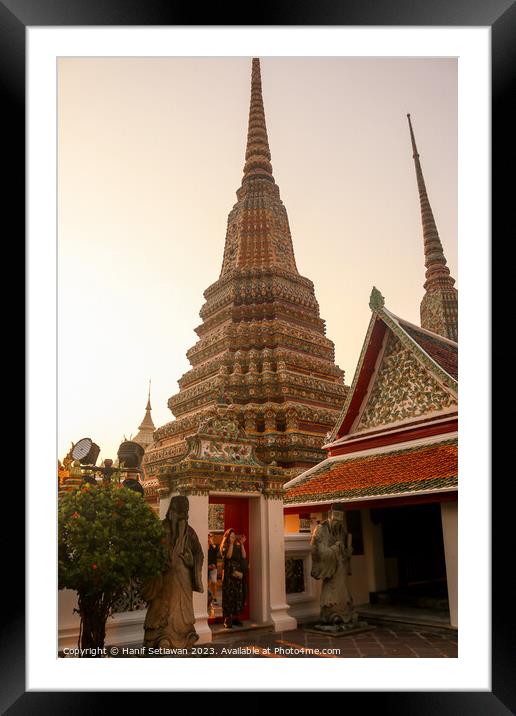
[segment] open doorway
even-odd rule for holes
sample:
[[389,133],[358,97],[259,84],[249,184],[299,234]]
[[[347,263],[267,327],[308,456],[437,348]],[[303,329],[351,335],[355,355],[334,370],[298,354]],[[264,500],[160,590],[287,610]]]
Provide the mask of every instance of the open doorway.
[[387,589],[370,594],[371,603],[423,608],[440,611],[448,611],[448,595],[440,504],[434,503],[420,505],[375,509],[371,510],[371,518],[374,523],[381,523],[382,527]]
[[[222,596],[223,562],[219,548],[225,531],[230,528],[234,529],[237,535],[246,535],[245,547],[248,564],[250,563],[249,514],[249,498],[241,497],[209,495],[208,530],[213,536],[213,542],[217,547],[217,582],[211,586],[208,580],[208,624],[213,625],[223,622]],[[244,577],[246,581],[245,585],[246,599],[243,612],[239,617],[241,621],[248,620],[250,611],[250,575],[249,570]]]

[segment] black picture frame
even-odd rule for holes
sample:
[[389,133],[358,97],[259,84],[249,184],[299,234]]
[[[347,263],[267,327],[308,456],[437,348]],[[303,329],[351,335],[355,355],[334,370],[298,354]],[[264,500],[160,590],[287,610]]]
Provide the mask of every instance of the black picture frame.
[[[514,118],[508,109],[516,63],[516,6],[512,0],[450,0],[438,3],[431,0],[379,0],[375,2],[326,0],[314,2],[249,4],[250,15],[234,14],[230,5],[216,4],[202,9],[202,23],[198,23],[199,9],[181,7],[162,0],[0,0],[0,74],[3,89],[4,147],[4,170],[8,180],[4,193],[4,216],[14,218],[10,242],[23,263],[25,220],[25,32],[27,26],[172,25],[243,25],[458,26],[482,26],[492,28],[492,191],[493,237],[514,231],[514,221],[508,220],[514,201],[514,178],[505,179],[504,170],[511,147],[514,154]],[[461,714],[507,714],[516,712],[515,661],[516,640],[514,587],[510,584],[515,543],[511,521],[502,519],[503,507],[514,493],[512,474],[498,474],[492,485],[492,559],[493,579],[492,602],[492,692],[351,692],[344,695],[347,710],[351,699],[359,709],[381,709],[383,713],[432,715]],[[25,692],[24,534],[18,521],[9,533],[4,588],[9,598],[9,606],[3,610],[0,670],[2,684],[0,709],[14,716],[26,713],[99,713],[120,698],[120,693],[74,692]],[[492,454],[510,449],[508,422],[493,434]],[[498,271],[498,283],[510,285],[508,271],[511,265],[504,254],[503,259],[493,257],[493,268]],[[20,475],[10,498],[21,512],[23,483]],[[494,309],[492,316],[492,330],[501,329],[501,313]],[[507,375],[507,369],[501,366],[501,354],[494,350],[494,365],[499,357],[501,371],[493,371],[493,375]],[[133,693],[130,697],[134,708],[138,695]],[[478,535],[485,535],[486,529],[481,527]],[[11,478],[9,490],[16,483]]]

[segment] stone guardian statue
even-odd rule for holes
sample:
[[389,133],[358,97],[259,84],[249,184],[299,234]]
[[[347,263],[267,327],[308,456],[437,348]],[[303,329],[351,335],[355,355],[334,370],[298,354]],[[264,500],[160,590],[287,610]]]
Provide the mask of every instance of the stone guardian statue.
[[346,529],[345,520],[345,513],[340,505],[334,505],[329,513],[328,518],[318,525],[313,532],[311,541],[312,557],[311,577],[322,580],[322,586],[320,600],[320,623],[314,626],[320,631],[335,632],[347,631],[364,625],[358,622],[358,615],[353,606],[352,596],[349,588],[348,577],[351,573],[350,565],[352,552],[351,535]]
[[165,570],[155,578],[144,584],[141,589],[142,598],[149,604],[144,624],[145,635],[144,646],[164,649],[177,648],[189,648],[200,638],[194,628],[195,619],[193,608],[193,591],[203,592],[202,571],[204,556],[197,534],[188,524],[189,501],[186,496],[174,496],[171,501],[166,517],[162,522],[166,533],[166,545],[168,552],[168,561]]

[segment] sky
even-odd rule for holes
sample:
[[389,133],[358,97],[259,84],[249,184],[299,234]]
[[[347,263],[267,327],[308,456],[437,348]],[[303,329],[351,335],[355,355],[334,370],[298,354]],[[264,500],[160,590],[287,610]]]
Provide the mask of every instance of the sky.
[[[62,459],[71,443],[90,436],[101,448],[99,459],[115,458],[120,441],[136,434],[144,414],[150,378],[152,415],[156,428],[174,419],[166,403],[178,390],[177,380],[190,368],[185,352],[196,343],[204,290],[218,278],[221,269],[227,220],[242,178],[250,95],[251,58],[170,58],[59,58],[58,67],[58,456]],[[345,384],[351,384],[370,317],[369,297],[373,284],[384,294],[387,309],[418,325],[425,271],[419,201],[406,114],[410,112],[430,201],[451,273],[457,282],[457,61],[453,59],[265,58],[261,58],[263,96],[274,176],[288,213],[298,271],[313,281],[327,335],[335,344],[336,363],[345,371]]]

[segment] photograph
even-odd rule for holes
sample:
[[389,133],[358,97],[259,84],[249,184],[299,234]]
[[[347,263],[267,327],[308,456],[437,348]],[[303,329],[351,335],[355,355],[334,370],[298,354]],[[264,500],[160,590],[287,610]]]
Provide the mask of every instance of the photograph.
[[508,565],[515,535],[501,508],[510,504],[510,471],[494,469],[497,444],[510,444],[510,419],[492,429],[497,399],[506,397],[506,363],[492,345],[504,312],[496,309],[496,288],[511,286],[511,261],[493,251],[512,231],[512,184],[506,177],[514,136],[508,105],[516,66],[516,3],[512,0],[430,3],[426,0],[279,4],[236,13],[223,6],[196,9],[160,1],[1,0],[0,39],[6,177],[4,203],[10,220],[8,268],[16,267],[15,249],[24,268],[25,384],[25,476],[16,478],[22,517],[5,531],[9,601],[2,630],[0,712],[15,716],[31,713],[102,713],[128,694],[131,704],[160,692],[175,706],[175,693],[254,692],[258,710],[269,692],[335,693],[348,704],[399,716],[505,716],[516,712],[513,590]]
[[458,86],[458,57],[251,56],[59,56],[56,62],[57,144],[57,658],[459,659],[459,541],[458,294]]

